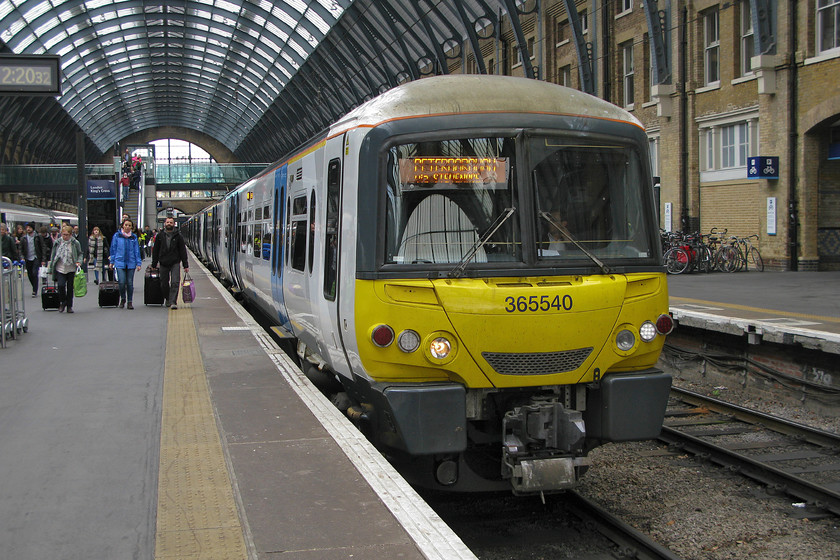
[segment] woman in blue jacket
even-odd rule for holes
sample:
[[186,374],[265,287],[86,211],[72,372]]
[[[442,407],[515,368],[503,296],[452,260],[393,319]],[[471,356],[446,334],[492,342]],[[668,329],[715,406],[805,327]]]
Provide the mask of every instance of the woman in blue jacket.
[[132,304],[134,287],[134,272],[140,270],[142,261],[137,237],[133,232],[134,225],[130,219],[123,219],[121,229],[114,234],[110,249],[110,268],[116,270],[119,285],[120,299],[119,308],[134,309]]

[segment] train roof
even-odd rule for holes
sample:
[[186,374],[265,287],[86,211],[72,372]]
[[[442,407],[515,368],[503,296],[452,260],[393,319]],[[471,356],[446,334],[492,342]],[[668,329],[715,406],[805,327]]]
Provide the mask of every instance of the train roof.
[[358,126],[374,126],[390,120],[423,116],[489,112],[512,113],[540,113],[570,115],[627,122],[643,129],[641,122],[627,111],[599,98],[574,89],[538,80],[496,75],[461,75],[431,77],[413,81],[387,91],[356,108],[333,125],[330,135]]

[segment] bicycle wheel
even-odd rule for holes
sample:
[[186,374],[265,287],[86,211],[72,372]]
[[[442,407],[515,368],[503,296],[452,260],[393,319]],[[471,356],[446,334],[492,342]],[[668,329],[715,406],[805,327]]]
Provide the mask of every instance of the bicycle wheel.
[[705,245],[700,245],[697,250],[697,267],[700,272],[708,273],[712,271],[713,267],[713,258],[712,253],[709,247]]
[[680,274],[688,268],[689,262],[689,256],[687,252],[680,248],[671,248],[664,254],[664,259],[667,272],[671,274]]
[[752,263],[757,270],[763,272],[764,268],[763,260],[757,248],[751,246],[749,253],[749,258]]
[[716,255],[716,259],[715,260],[717,269],[724,272],[735,272],[738,268],[738,264],[739,260],[737,251],[731,246],[724,246],[719,249]]

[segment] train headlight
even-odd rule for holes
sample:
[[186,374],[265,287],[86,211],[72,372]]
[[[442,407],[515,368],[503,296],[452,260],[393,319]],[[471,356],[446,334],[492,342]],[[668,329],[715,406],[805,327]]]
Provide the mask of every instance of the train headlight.
[[633,332],[627,329],[623,329],[617,333],[615,341],[618,349],[624,352],[628,352],[634,347],[635,343],[635,336]]
[[645,342],[650,342],[654,340],[657,334],[657,329],[653,322],[649,321],[645,321],[641,326],[639,330],[640,338]]
[[449,357],[452,349],[451,341],[444,337],[437,337],[430,342],[430,352],[433,357],[440,360],[444,360]]
[[394,331],[389,325],[380,324],[373,329],[371,335],[371,339],[374,345],[383,348],[388,346],[394,341]]
[[411,353],[415,351],[420,347],[421,339],[418,333],[409,329],[401,332],[397,339],[397,345],[400,350],[406,353]]

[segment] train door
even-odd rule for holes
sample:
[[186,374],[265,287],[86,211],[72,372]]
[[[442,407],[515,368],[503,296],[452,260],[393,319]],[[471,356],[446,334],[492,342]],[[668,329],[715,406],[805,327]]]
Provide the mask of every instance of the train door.
[[232,239],[229,258],[231,259],[232,274],[237,288],[241,291],[244,287],[240,271],[240,264],[243,256],[241,252],[243,241],[244,220],[242,213],[241,195],[238,193],[231,198],[231,211],[234,227],[231,233]]
[[350,370],[344,354],[339,323],[340,319],[338,310],[339,292],[339,259],[341,239],[341,197],[343,181],[343,151],[344,135],[327,140],[325,148],[326,171],[322,207],[318,212],[319,221],[323,220],[321,227],[316,228],[321,238],[320,253],[312,257],[318,261],[316,268],[321,273],[316,276],[312,302],[318,302],[318,308],[316,313],[320,320],[321,340],[321,353],[328,361],[333,371],[350,377]]
[[312,303],[309,296],[308,275],[306,271],[307,243],[309,239],[309,200],[310,190],[303,178],[303,170],[302,159],[290,166],[287,190],[286,227],[286,238],[283,273],[283,300],[285,301],[295,336],[301,339],[310,347],[317,347],[313,330],[312,315]]
[[271,221],[272,235],[271,258],[270,262],[271,274],[271,292],[280,326],[291,334],[291,327],[285,305],[283,293],[283,262],[285,241],[284,230],[284,220],[286,205],[286,186],[288,174],[288,165],[282,165],[275,173],[272,222]]

